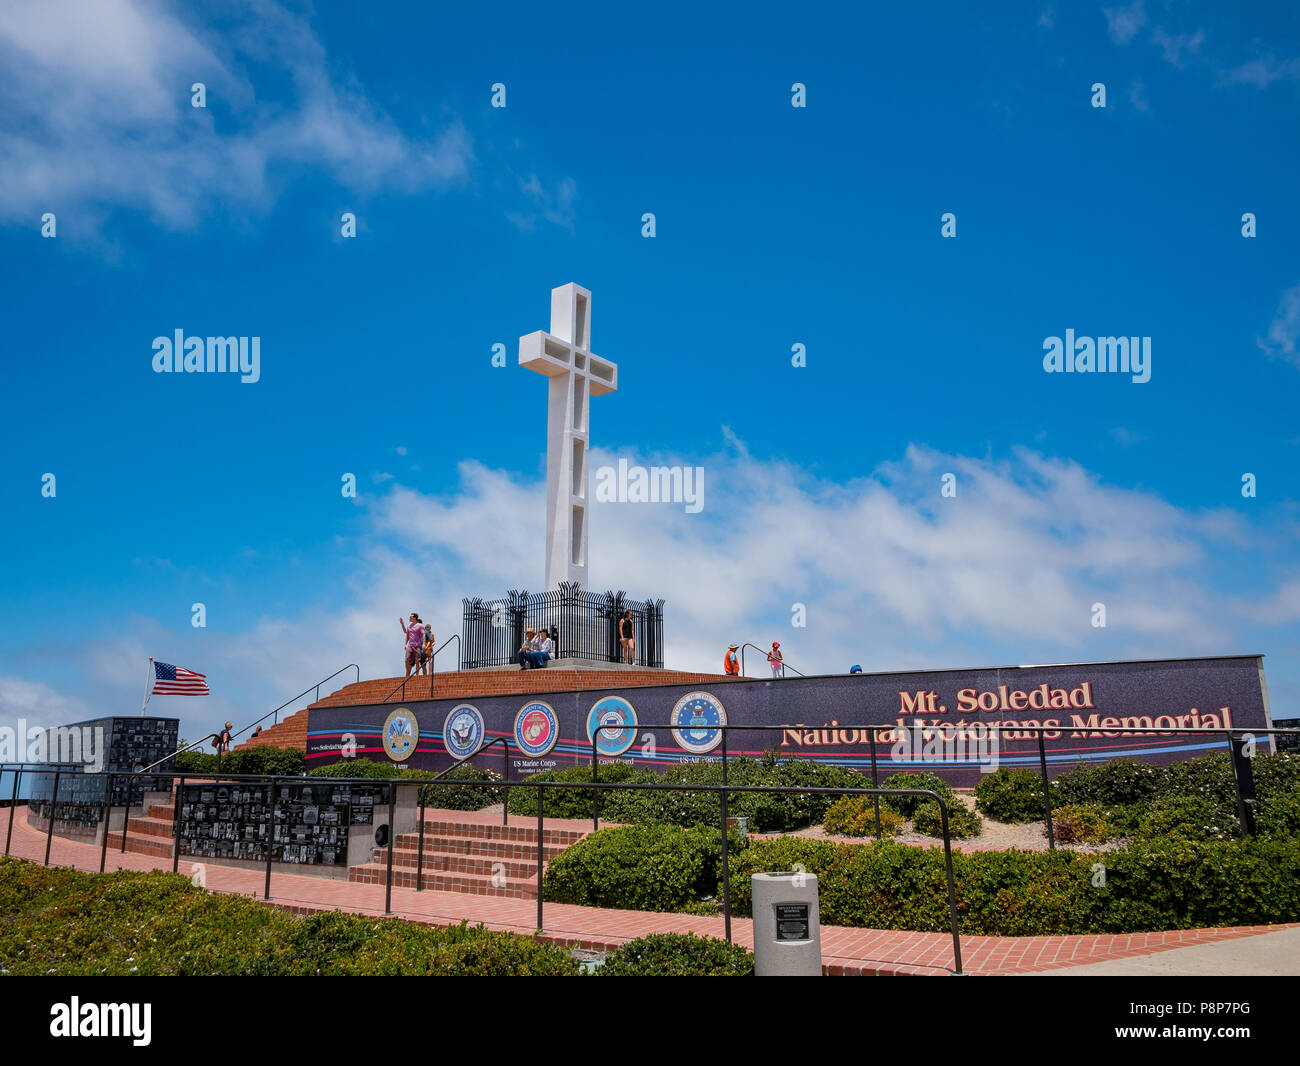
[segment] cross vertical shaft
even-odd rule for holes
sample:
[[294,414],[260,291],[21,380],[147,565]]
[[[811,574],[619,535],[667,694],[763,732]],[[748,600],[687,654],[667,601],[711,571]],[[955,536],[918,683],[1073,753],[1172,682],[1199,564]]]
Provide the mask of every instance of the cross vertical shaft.
[[591,292],[573,283],[552,289],[550,332],[539,331],[520,337],[519,364],[548,377],[547,460],[547,513],[546,588],[551,591],[567,580],[588,589],[587,570],[589,526],[587,519],[588,492],[589,398],[617,390],[617,365],[592,354],[590,347]]

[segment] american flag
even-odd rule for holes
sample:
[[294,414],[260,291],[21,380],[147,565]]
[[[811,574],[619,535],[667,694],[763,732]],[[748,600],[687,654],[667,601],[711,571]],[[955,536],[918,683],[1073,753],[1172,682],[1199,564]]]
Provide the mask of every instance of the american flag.
[[204,696],[210,694],[205,675],[162,662],[155,662],[155,682],[152,694],[164,694],[194,696]]

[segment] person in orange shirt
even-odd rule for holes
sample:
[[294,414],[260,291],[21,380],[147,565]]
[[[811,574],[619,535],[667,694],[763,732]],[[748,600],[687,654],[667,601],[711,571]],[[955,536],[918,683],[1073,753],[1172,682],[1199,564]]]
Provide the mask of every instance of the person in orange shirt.
[[727,675],[736,676],[740,675],[740,665],[737,652],[738,644],[732,643],[724,656],[724,670]]

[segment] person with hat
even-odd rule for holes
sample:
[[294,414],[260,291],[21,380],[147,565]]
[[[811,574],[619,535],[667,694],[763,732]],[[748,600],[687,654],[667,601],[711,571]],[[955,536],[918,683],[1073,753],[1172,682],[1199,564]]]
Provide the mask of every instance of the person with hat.
[[730,676],[738,676],[740,673],[740,664],[737,650],[739,644],[731,643],[728,650],[724,656],[724,672]]
[[767,659],[771,667],[773,679],[783,677],[783,659],[779,642],[773,641],[771,650],[768,654]]
[[537,649],[538,643],[536,638],[537,632],[534,628],[528,626],[525,630],[525,639],[518,652],[517,657],[521,670],[528,669],[531,664],[531,656]]

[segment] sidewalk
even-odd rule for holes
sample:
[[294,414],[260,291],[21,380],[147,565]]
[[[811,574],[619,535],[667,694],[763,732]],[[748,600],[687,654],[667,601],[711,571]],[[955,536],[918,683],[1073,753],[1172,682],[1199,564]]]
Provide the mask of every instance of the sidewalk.
[[[962,936],[961,948],[965,973],[977,975],[1011,975],[1054,971],[1066,974],[1098,973],[1217,974],[1296,973],[1300,925],[1081,936],[1021,937]],[[822,926],[823,970],[830,975],[941,975],[953,973],[952,937],[942,934]],[[547,902],[544,909],[543,939],[600,952],[651,932],[687,932],[724,938],[722,918],[593,908]],[[393,916],[435,925],[455,924],[463,920],[495,929],[530,935],[536,932],[537,901],[395,887],[392,891]],[[269,903],[299,913],[336,909],[377,916],[384,914],[385,887],[316,877],[275,873]],[[188,877],[202,864],[207,889],[262,899],[265,876],[259,871],[181,860],[178,871]],[[55,837],[51,849],[51,864],[98,872],[100,846]],[[15,809],[11,854],[40,863],[44,860],[45,836],[26,825],[26,808]],[[110,843],[105,870],[171,870],[170,860],[134,853],[118,853]],[[752,921],[746,917],[732,919],[733,940],[752,949]],[[8,829],[8,810],[0,811],[0,835]]]

